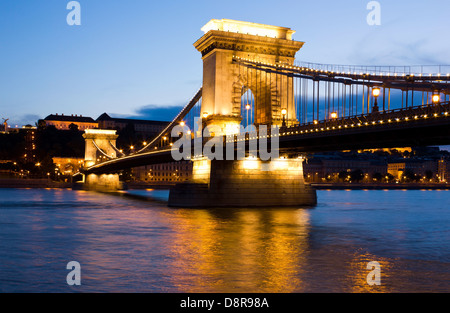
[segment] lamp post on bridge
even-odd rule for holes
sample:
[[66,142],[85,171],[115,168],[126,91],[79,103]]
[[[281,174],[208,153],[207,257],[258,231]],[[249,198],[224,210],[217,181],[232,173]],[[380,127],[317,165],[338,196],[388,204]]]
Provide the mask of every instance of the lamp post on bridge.
[[379,111],[378,102],[378,98],[381,92],[380,88],[376,87],[372,89],[372,95],[373,95],[375,100],[374,105],[372,109],[372,113],[380,112]]
[[432,103],[435,105],[439,103],[440,101],[440,96],[438,92],[435,92],[432,96]]
[[282,127],[286,127],[286,119],[287,111],[286,109],[282,109],[282,113],[281,111],[283,119],[282,123]]

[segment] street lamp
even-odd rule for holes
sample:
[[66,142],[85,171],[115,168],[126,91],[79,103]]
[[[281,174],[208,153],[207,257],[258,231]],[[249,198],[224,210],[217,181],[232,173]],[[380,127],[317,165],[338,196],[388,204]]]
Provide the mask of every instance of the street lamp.
[[283,118],[282,127],[286,127],[286,119],[287,111],[286,109],[282,109],[282,113],[281,111]]
[[372,89],[372,95],[374,96],[375,100],[374,106],[373,107],[372,112],[377,112],[379,111],[378,104],[378,98],[381,92],[380,88],[376,87]]
[[336,112],[332,112],[330,116],[331,116],[332,119],[337,119],[338,117],[338,113]]
[[440,102],[440,97],[439,92],[438,94],[437,92],[433,94],[432,97],[432,103],[436,105],[437,104]]
[[246,111],[247,117],[247,122],[246,126],[250,125],[249,124],[249,111],[251,108],[252,107],[248,104],[247,103],[246,108],[245,106],[247,113]]

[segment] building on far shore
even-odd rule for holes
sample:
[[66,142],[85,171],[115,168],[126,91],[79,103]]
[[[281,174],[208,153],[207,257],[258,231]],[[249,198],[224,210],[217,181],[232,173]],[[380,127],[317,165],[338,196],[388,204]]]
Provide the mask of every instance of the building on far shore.
[[450,182],[450,159],[443,158],[438,161],[438,178],[440,182]]
[[90,117],[85,117],[81,115],[75,115],[54,114],[47,116],[44,120],[47,126],[55,126],[59,130],[69,130],[72,123],[78,126],[78,130],[83,131],[87,129],[91,129],[98,128],[99,124],[95,120]]
[[350,174],[352,171],[361,170],[364,175],[364,180],[371,180],[376,175],[386,175],[387,171],[387,166],[386,162],[373,159],[364,159],[345,157],[341,157],[337,155],[315,155],[314,157],[305,161],[304,166],[304,172],[305,182],[338,181],[341,173],[346,172]]
[[29,125],[25,125],[18,131],[20,132],[24,132],[25,142],[25,151],[23,157],[24,162],[26,163],[35,162],[36,160],[36,139],[37,127]]
[[57,157],[53,157],[52,159],[54,164],[55,164],[61,174],[65,175],[72,175],[78,172],[84,165],[84,158],[77,158]]
[[436,173],[438,172],[438,162],[430,160],[414,160],[407,159],[403,160],[397,161],[392,161],[388,163],[388,173],[392,175],[397,179],[401,179],[403,175],[406,171],[411,171],[411,172],[420,176],[426,176],[427,172]]
[[162,164],[157,164],[144,166],[136,168],[133,168],[133,178],[137,181],[150,183],[167,184],[174,184],[174,183],[186,181],[192,177],[193,162],[189,161],[179,161],[177,162],[173,162]]
[[136,133],[143,136],[145,138],[151,138],[162,132],[169,123],[164,121],[143,120],[139,119],[119,118],[114,118],[110,116],[106,113],[102,113],[96,120],[100,129],[110,129],[121,130],[125,128],[129,125],[133,126]]

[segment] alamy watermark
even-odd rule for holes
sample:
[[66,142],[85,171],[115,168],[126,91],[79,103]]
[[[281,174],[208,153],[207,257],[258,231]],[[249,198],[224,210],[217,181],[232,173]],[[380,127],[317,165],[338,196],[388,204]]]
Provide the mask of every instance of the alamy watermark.
[[377,26],[381,25],[381,4],[377,1],[370,1],[367,5],[367,10],[371,11],[368,13],[366,21],[369,26]]
[[66,9],[71,11],[67,14],[66,21],[69,26],[80,26],[81,24],[81,6],[79,2],[77,1],[71,1],[67,4]]
[[[236,129],[227,135],[223,135],[223,131],[218,125],[210,125],[203,127],[201,118],[196,118],[193,131],[186,125],[178,125],[173,128],[171,134],[172,138],[179,138],[173,144],[171,152],[174,161],[190,160],[192,155],[206,157],[212,160],[243,160],[247,157],[246,144],[248,148],[248,157],[257,157],[262,161],[268,161],[279,158],[279,130],[278,126],[271,126],[269,131],[268,125],[259,125],[257,129],[255,125],[250,125],[245,128],[241,125]],[[268,148],[270,139],[270,152]],[[206,142],[203,141],[208,138]]]
[[381,267],[379,263],[375,261],[372,261],[367,264],[367,269],[372,271],[366,277],[367,284],[371,286],[376,285],[378,286],[381,285]]
[[71,270],[66,277],[66,281],[69,286],[80,286],[81,284],[81,266],[79,262],[75,261],[70,261],[66,266],[66,270]]

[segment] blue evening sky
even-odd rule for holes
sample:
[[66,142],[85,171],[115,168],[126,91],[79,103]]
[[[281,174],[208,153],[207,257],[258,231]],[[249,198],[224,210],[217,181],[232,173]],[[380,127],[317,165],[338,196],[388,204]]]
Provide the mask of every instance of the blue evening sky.
[[[270,1],[262,0],[192,1],[110,0],[81,0],[81,26],[69,26],[66,22],[68,0],[0,0],[0,117],[9,117],[11,124],[35,123],[39,119],[53,113],[80,114],[96,118],[104,112],[119,116],[129,116],[166,119],[190,98],[202,84],[202,60],[192,44],[204,34],[199,29],[211,19],[226,18],[289,27],[297,31],[293,39],[307,42],[297,56],[298,60],[322,63],[380,65],[450,64],[450,42],[448,38],[448,15],[450,11],[450,0],[380,0],[382,17],[380,26],[369,26],[366,21],[368,0],[300,0],[292,1],[284,0]],[[156,115],[154,108],[166,108]]]

